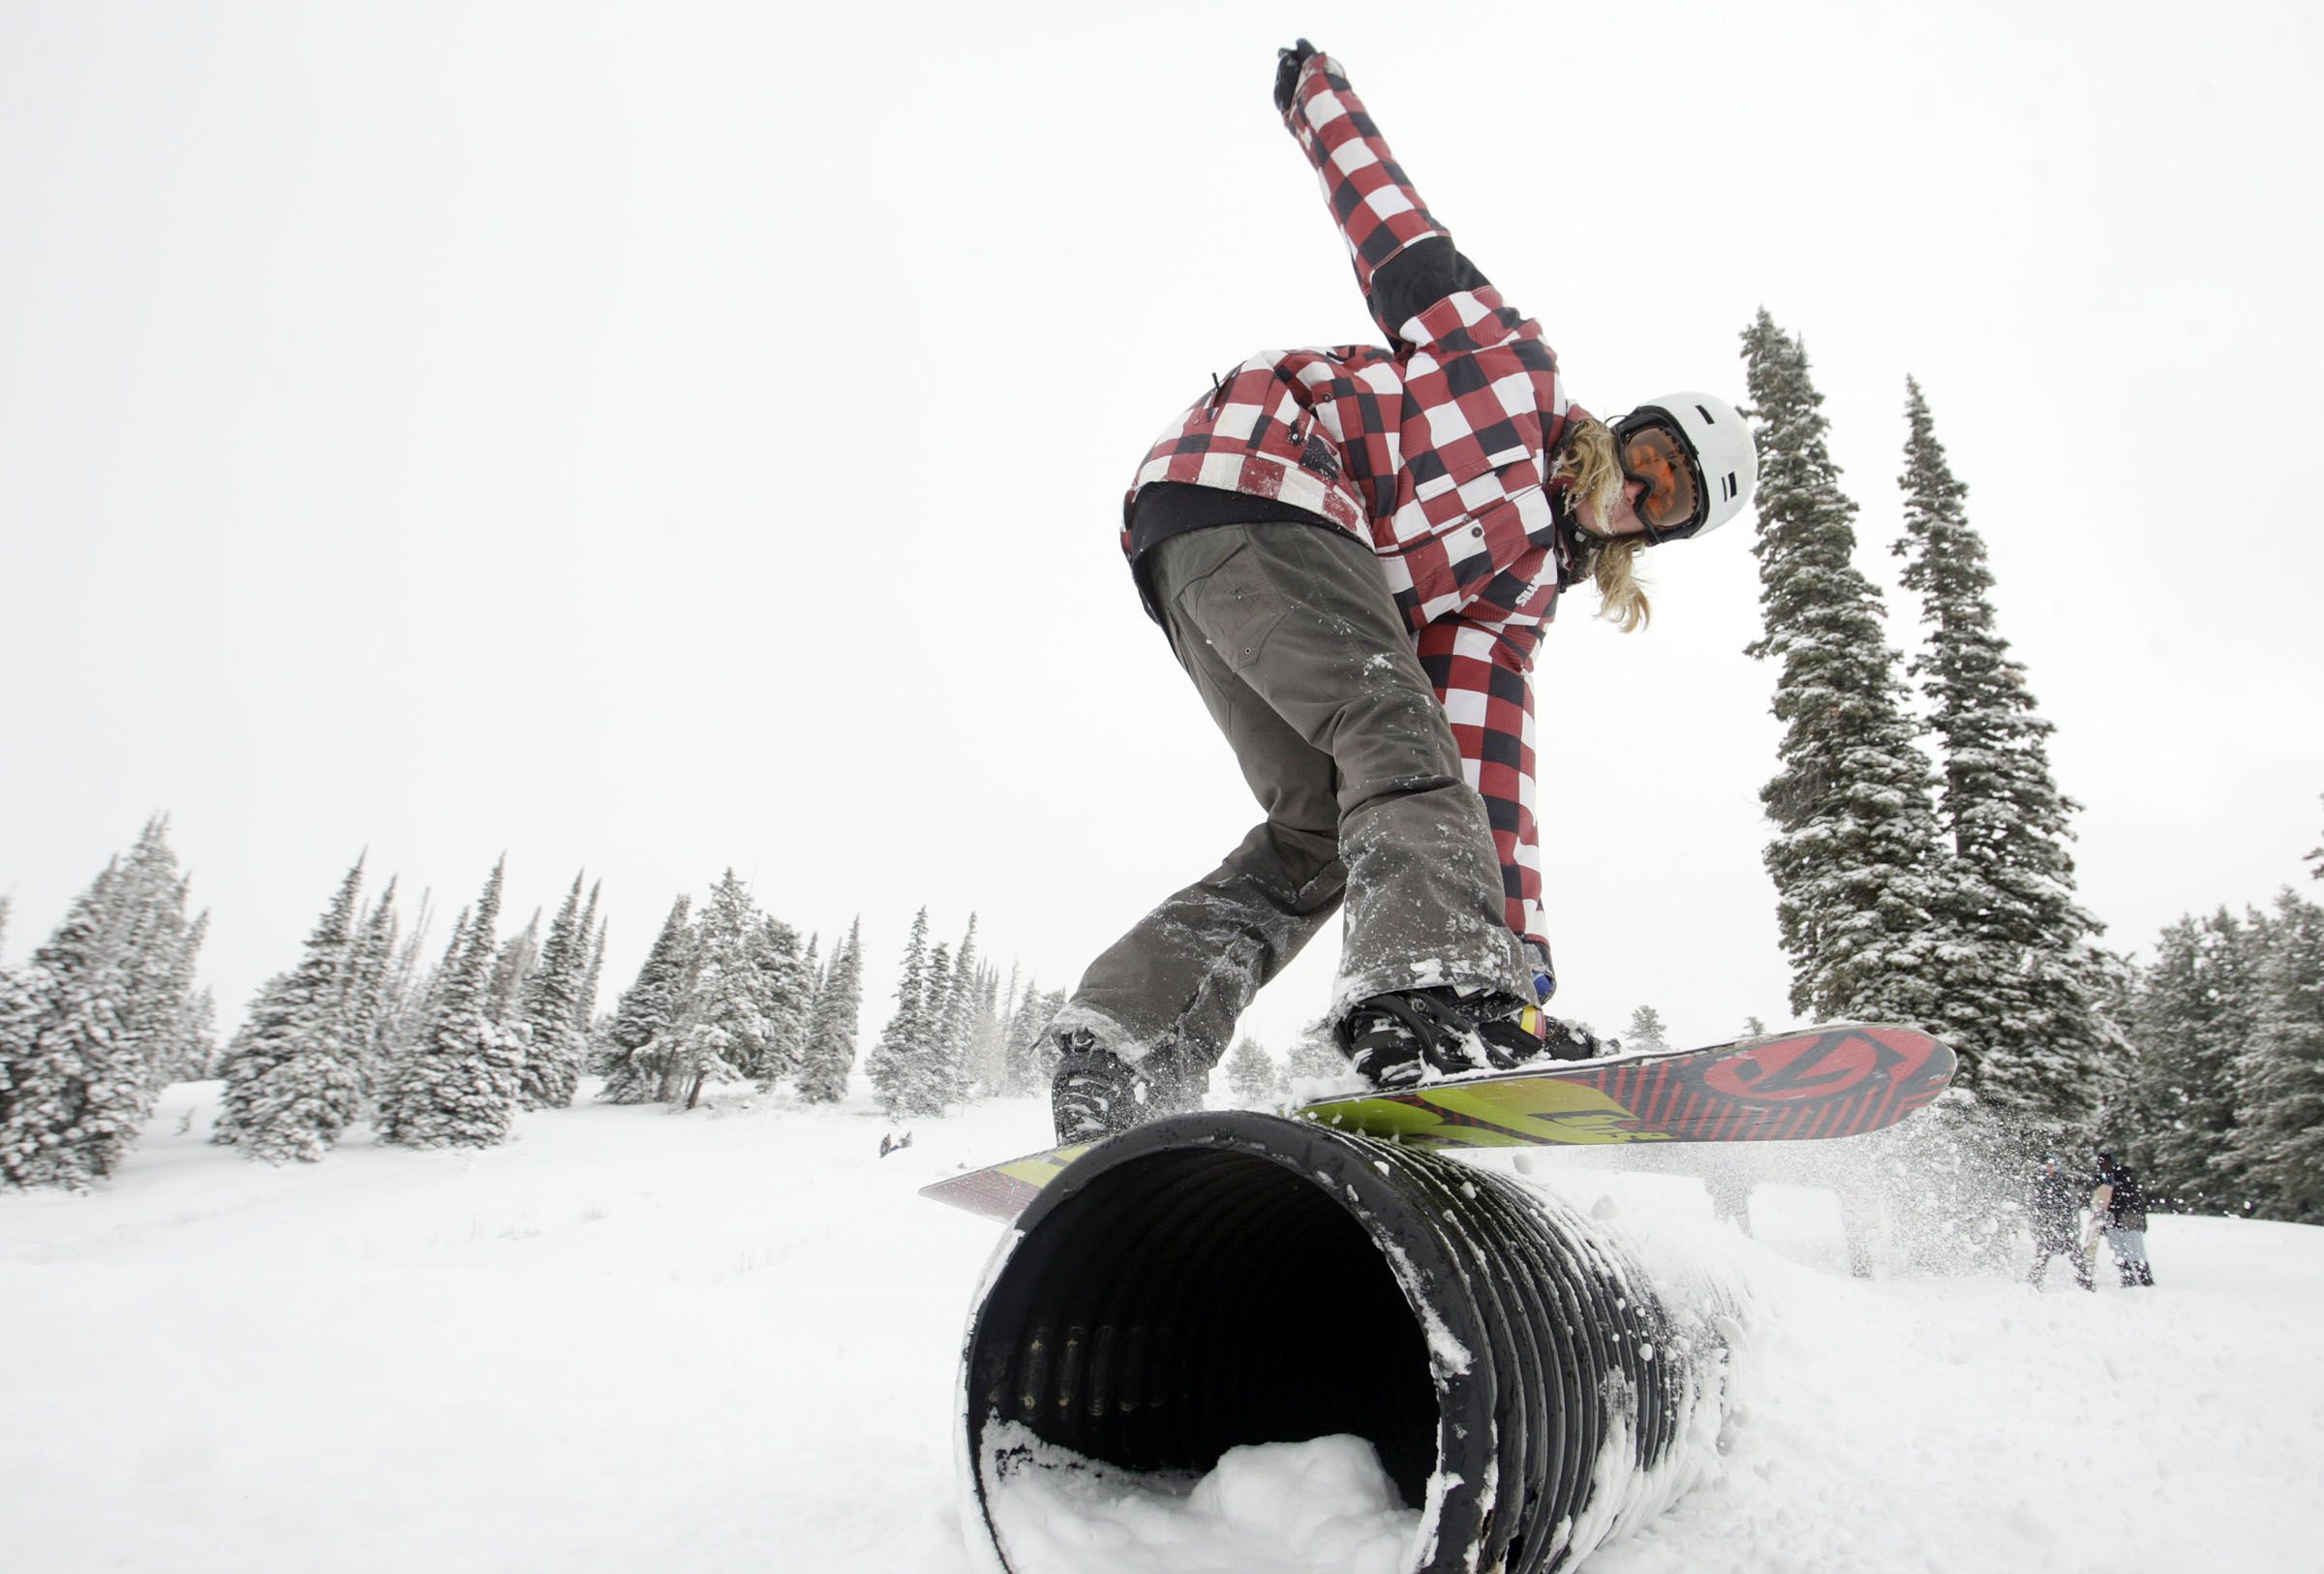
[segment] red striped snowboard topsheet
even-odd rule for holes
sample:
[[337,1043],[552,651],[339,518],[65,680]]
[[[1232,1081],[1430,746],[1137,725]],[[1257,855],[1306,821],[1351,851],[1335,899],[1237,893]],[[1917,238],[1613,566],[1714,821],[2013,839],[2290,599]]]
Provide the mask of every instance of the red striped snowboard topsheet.
[[[1291,1116],[1421,1147],[1451,1149],[1643,1142],[1777,1141],[1843,1137],[1882,1129],[1930,1102],[1948,1086],[1956,1057],[1942,1042],[1912,1029],[1844,1022],[1691,1050],[1647,1053],[1428,1082],[1404,1092],[1351,1095],[1304,1105]],[[921,1194],[1004,1221],[1015,1218],[1037,1192],[1087,1148],[1086,1144],[1035,1154],[932,1184]]]

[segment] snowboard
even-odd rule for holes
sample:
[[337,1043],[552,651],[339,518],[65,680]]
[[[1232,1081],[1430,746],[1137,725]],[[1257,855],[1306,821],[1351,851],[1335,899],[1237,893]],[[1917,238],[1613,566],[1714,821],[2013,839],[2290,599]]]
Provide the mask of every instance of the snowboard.
[[[1469,1073],[1397,1091],[1347,1094],[1303,1105],[1288,1114],[1374,1137],[1438,1150],[1658,1142],[1786,1141],[1845,1137],[1885,1128],[1930,1102],[1949,1085],[1956,1058],[1943,1042],[1911,1029],[1875,1024],[1838,1023],[1681,1051],[1650,1051],[1581,1062],[1542,1062],[1511,1071]],[[1053,1148],[922,1187],[920,1194],[1006,1223],[1094,1143]]]

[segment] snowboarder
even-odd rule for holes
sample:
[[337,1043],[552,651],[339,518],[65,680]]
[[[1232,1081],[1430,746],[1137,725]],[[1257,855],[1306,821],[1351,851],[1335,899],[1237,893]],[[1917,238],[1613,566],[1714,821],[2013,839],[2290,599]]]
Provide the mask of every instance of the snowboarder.
[[1368,306],[1390,344],[1262,353],[1225,374],[1153,444],[1125,499],[1122,544],[1143,602],[1232,746],[1266,817],[1217,869],[1168,899],[1091,964],[1051,1029],[1060,1051],[1052,1098],[1059,1142],[1087,1141],[1197,1101],[1247,1002],[1343,907],[1342,953],[1329,1019],[1340,1049],[1375,1087],[1408,1087],[1427,1074],[1595,1050],[1540,1013],[1555,982],[1542,915],[1530,666],[1562,589],[1592,579],[1607,616],[1628,632],[1647,620],[1634,563],[1641,547],[1713,530],[1742,509],[1757,477],[1754,441],[1733,407],[1709,393],[1668,394],[1608,424],[1573,403],[1540,324],[1507,305],[1422,204],[1337,63],[1303,41],[1279,52],[1274,104],[1320,176]]
[[2028,1281],[2039,1289],[2052,1255],[2064,1254],[2071,1264],[2079,1287],[2095,1291],[2089,1257],[2081,1246],[2079,1223],[2085,1194],[2081,1184],[2064,1172],[2058,1155],[2046,1156],[2028,1198],[2034,1257]]
[[2113,1257],[2120,1284],[2125,1287],[2153,1287],[2154,1281],[2144,1244],[2147,1221],[2143,1190],[2134,1171],[2106,1151],[2096,1152],[2096,1183],[2090,1204]]

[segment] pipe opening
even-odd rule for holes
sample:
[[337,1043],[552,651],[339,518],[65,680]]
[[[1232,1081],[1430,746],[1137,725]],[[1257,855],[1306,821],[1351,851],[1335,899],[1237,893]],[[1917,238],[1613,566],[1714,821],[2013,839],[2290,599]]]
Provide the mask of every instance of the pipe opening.
[[980,1458],[988,1420],[1017,1421],[1046,1442],[1116,1466],[1144,1472],[1204,1474],[1232,1447],[1353,1434],[1371,1441],[1408,1508],[1421,1505],[1438,1460],[1439,1410],[1423,1331],[1379,1247],[1334,1196],[1307,1175],[1271,1159],[1192,1146],[1148,1153],[1105,1169],[1027,1231],[989,1291],[966,1350],[970,1459]]

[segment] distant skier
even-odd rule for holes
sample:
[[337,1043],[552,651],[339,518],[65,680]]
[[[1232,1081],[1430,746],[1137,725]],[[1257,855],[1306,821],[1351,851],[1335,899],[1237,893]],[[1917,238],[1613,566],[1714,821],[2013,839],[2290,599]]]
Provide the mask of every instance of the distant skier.
[[2028,1198],[2034,1257],[2028,1281],[2039,1289],[2052,1255],[2064,1254],[2071,1264],[2079,1287],[2095,1291],[2089,1256],[2080,1235],[2080,1217],[2086,1194],[2084,1185],[2064,1171],[2057,1155],[2046,1156]]
[[[1426,1073],[1591,1050],[1539,1012],[1554,984],[1542,910],[1530,665],[1562,588],[1591,578],[1610,618],[1629,631],[1647,619],[1633,562],[1640,547],[1709,531],[1740,511],[1757,478],[1753,439],[1732,406],[1707,393],[1668,394],[1607,425],[1573,403],[1539,324],[1509,307],[1422,203],[1337,63],[1303,41],[1279,52],[1274,103],[1322,179],[1371,313],[1390,344],[1262,353],[1226,373],[1151,448],[1126,498],[1122,543],[1141,596],[1230,743],[1266,817],[1217,869],[1168,899],[1092,963],[1052,1028],[1061,1052],[1052,1096],[1059,1142],[1089,1140],[1197,1101],[1246,1003],[1345,903],[1342,952],[1330,1018],[1339,1047],[1376,1087],[1411,1086]],[[1529,201],[1548,177],[1535,150],[1522,151]],[[1231,266],[1232,220],[1178,226],[1215,234]]]
[[2134,1171],[2106,1151],[2096,1153],[2095,1186],[2090,1202],[2108,1245],[2121,1285],[2153,1287],[2154,1281],[2145,1245],[2147,1218],[2143,1189]]

